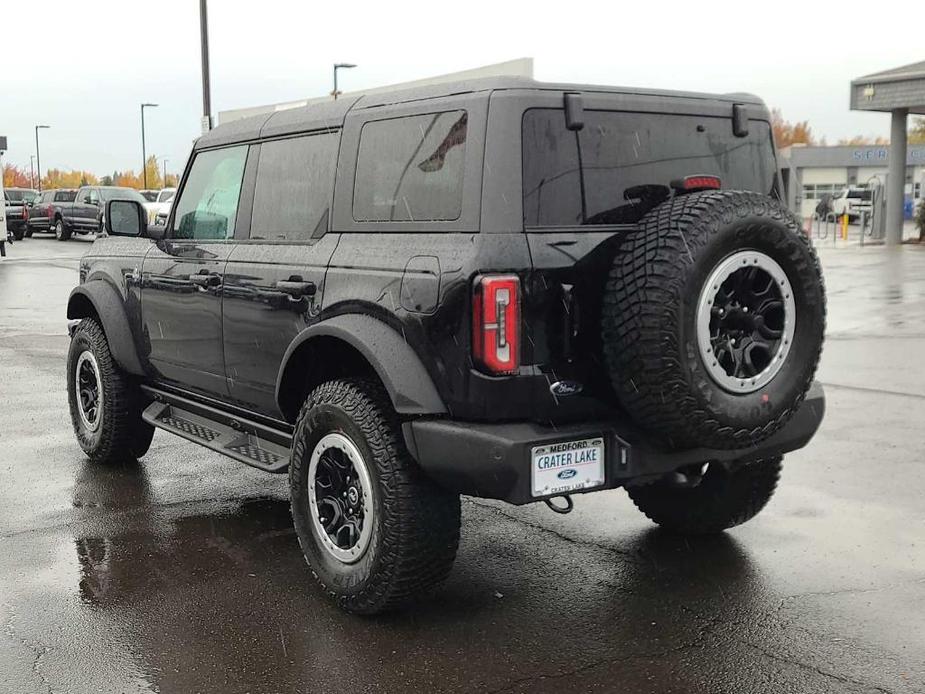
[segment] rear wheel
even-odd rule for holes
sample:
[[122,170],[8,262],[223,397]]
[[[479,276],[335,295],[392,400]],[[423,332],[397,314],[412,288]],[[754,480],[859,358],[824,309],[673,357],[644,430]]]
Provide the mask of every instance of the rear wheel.
[[94,318],[84,318],[75,331],[68,351],[68,391],[71,419],[78,443],[92,461],[104,464],[110,464],[140,457],[148,450],[154,429],[141,418],[142,400],[139,390],[119,368],[110,353],[107,339],[99,323]]
[[56,240],[61,241],[66,241],[71,237],[71,232],[62,219],[58,218],[55,222],[53,229],[54,231]]
[[717,533],[748,521],[763,509],[775,491],[780,474],[782,457],[775,457],[729,466],[712,463],[706,465],[705,471],[697,470],[691,472],[703,475],[696,487],[674,487],[667,479],[645,486],[628,488],[627,492],[634,503],[648,518],[667,530],[682,534],[708,534]]
[[381,385],[360,380],[338,380],[321,384],[310,394],[301,411],[295,433],[289,474],[292,514],[299,542],[306,560],[323,591],[345,610],[356,613],[376,613],[404,606],[443,581],[452,567],[459,541],[460,497],[439,488],[424,476],[405,448],[398,419]]
[[19,228],[12,231],[13,236],[16,241],[20,241],[23,240],[25,231],[21,228]]
[[33,230],[31,227],[27,227],[24,234],[26,238],[31,238],[33,234]]

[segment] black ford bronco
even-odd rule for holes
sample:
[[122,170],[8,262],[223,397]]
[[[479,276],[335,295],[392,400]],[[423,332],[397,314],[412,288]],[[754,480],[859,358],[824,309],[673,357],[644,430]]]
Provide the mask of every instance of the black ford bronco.
[[197,140],[166,226],[148,226],[141,202],[111,199],[105,207],[105,231],[80,262],[80,283],[69,298],[68,396],[77,440],[90,459],[107,464],[146,454],[155,426],[268,472],[289,472],[292,517],[305,558],[322,589],[348,611],[371,613],[400,606],[448,576],[458,546],[461,494],[571,509],[572,495],[623,486],[640,510],[661,526],[682,533],[716,533],[754,517],[775,491],[783,453],[805,446],[821,423],[825,396],[813,379],[823,341],[826,299],[817,257],[784,203],[767,108],[750,95],[710,95],[549,84],[508,77],[349,98],[227,123]]

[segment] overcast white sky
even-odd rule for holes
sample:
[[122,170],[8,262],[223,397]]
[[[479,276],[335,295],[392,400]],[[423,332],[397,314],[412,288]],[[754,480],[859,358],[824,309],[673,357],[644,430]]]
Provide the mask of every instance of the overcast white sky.
[[[815,133],[834,141],[857,134],[888,135],[889,116],[848,111],[849,81],[857,76],[925,59],[913,3],[885,0],[853,9],[822,2],[580,2],[506,3],[500,0],[337,2],[211,0],[209,7],[213,111],[323,95],[331,90],[331,63],[338,61],[358,63],[359,68],[341,72],[341,90],[348,91],[424,77],[532,55],[537,79],[718,92],[750,90],[792,120],[809,119]],[[168,157],[170,172],[181,170],[198,129],[201,110],[198,0],[105,0],[17,2],[3,0],[0,10],[0,133],[9,136],[9,150],[5,160],[28,167],[37,122],[52,126],[41,134],[42,168],[87,169],[99,174],[141,167],[139,103],[147,100],[161,105],[146,112],[148,152]],[[902,22],[898,29],[887,28],[890,18]]]

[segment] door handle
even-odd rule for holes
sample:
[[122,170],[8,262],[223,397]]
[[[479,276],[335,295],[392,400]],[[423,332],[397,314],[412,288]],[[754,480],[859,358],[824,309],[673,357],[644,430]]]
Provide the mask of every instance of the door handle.
[[192,284],[205,288],[218,286],[221,282],[221,276],[207,271],[201,271],[200,273],[196,273],[189,275],[189,279]]
[[294,298],[299,299],[306,296],[311,297],[315,295],[316,291],[316,286],[314,282],[308,281],[281,280],[276,282],[275,288],[279,291],[287,294]]

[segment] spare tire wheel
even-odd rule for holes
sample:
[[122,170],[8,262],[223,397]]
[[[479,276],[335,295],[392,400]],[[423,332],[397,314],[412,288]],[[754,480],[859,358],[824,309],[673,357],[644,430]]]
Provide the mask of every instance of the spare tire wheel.
[[709,447],[727,449],[744,447],[770,436],[786,422],[806,395],[820,358],[825,326],[825,292],[818,260],[796,217],[779,202],[752,192],[710,191],[675,197],[651,211],[621,243],[606,284],[602,317],[603,352],[610,379],[620,402],[633,419],[668,448]]

